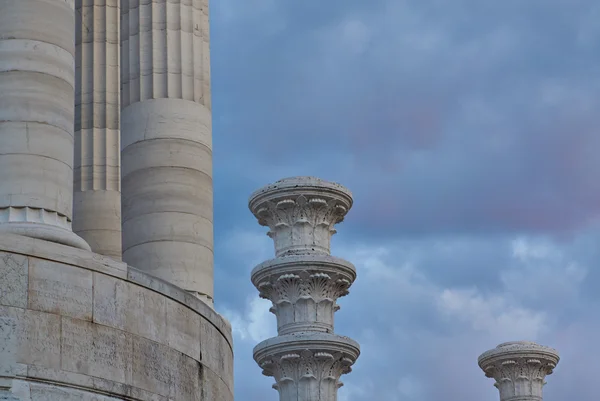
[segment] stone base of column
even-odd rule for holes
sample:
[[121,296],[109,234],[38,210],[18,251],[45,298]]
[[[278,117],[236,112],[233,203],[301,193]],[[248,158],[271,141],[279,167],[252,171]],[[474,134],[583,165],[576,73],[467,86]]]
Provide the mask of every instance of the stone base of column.
[[360,351],[358,343],[346,337],[324,333],[310,333],[306,332],[280,336],[263,341],[254,348],[254,359],[263,370],[263,375],[275,377],[276,382],[273,386],[279,393],[281,401],[303,400],[318,401],[334,401],[337,397],[337,389],[343,385],[340,381],[341,375],[351,372],[351,367],[358,358]]
[[0,209],[0,233],[10,233],[48,241],[86,250],[91,250],[87,242],[77,235],[71,230],[70,223],[66,217],[54,212],[38,208],[22,207],[6,207]]

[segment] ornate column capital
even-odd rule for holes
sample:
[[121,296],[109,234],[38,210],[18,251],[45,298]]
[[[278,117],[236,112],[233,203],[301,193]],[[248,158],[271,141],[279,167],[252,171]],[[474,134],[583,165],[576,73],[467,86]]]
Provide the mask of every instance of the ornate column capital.
[[352,205],[353,201],[351,192],[341,185],[324,181],[314,177],[294,177],[280,180],[257,191],[250,197],[249,208],[258,220],[259,224],[270,227],[268,234],[275,242],[276,257],[295,254],[316,253],[330,254],[330,238],[335,232],[334,225],[342,221]]
[[340,379],[341,375],[351,372],[351,367],[357,359],[360,353],[358,343],[346,337],[322,333],[299,333],[272,338],[262,342],[254,348],[254,359],[263,370],[264,375],[274,377],[276,382],[272,387],[279,392],[281,400],[297,400],[328,401],[336,399],[337,389],[343,385]]
[[278,258],[261,263],[252,271],[251,280],[259,292],[260,297],[271,300],[274,306],[269,310],[277,316],[278,335],[283,335],[301,331],[318,331],[332,333],[334,326],[334,314],[339,308],[336,302],[338,298],[348,294],[348,290],[356,278],[356,270],[352,264],[342,259],[327,255],[316,255],[291,256]]
[[254,358],[266,376],[274,376],[276,384],[272,387],[279,392],[279,401],[336,401],[341,374],[349,373],[360,353],[358,344],[351,339],[334,334],[334,313],[338,310],[337,299],[348,294],[348,290],[356,278],[356,269],[351,263],[330,255],[330,238],[335,232],[334,225],[342,221],[352,205],[352,194],[340,184],[326,182],[314,177],[295,177],[280,180],[257,191],[250,197],[249,207],[261,225],[270,227],[268,235],[274,240],[276,257],[260,264],[252,270],[251,279],[262,298],[271,300],[273,305],[269,310],[277,316],[278,336],[264,341],[254,348]]
[[486,352],[479,356],[478,361],[480,368],[484,371],[486,376],[495,379],[495,386],[500,391],[500,401],[541,401],[543,397],[543,390],[545,376],[552,374],[560,359],[557,351],[552,348],[525,341],[502,343],[495,348]]

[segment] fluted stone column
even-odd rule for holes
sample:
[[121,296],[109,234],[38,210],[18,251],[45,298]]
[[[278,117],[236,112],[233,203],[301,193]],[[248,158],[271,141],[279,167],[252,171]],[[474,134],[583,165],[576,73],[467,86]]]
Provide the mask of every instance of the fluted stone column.
[[122,69],[122,172],[123,260],[129,264],[179,286],[212,303],[213,291],[213,211],[211,115],[208,0],[122,0]]
[[339,297],[345,296],[356,277],[356,271],[351,263],[330,255],[330,239],[335,232],[334,225],[341,222],[352,205],[352,194],[342,185],[326,182],[314,177],[296,177],[282,180],[261,189],[250,197],[249,207],[261,225],[270,227],[268,234],[274,241],[276,258],[260,264],[252,271],[251,278],[261,297],[273,301],[271,311],[277,318],[278,336],[262,342],[254,348],[254,358],[267,376],[273,376],[276,382],[273,387],[278,390],[281,401],[336,401],[341,375],[349,372],[360,353],[358,343],[348,338],[334,334],[334,314],[339,308],[336,302]]
[[559,361],[559,356],[557,350],[526,341],[517,342],[509,342],[501,344],[495,348],[484,353],[478,358],[479,365],[487,377],[495,379],[495,386],[499,391],[501,401],[543,401],[543,388],[546,376],[551,374]]
[[119,36],[120,24],[120,0],[76,0],[76,71],[75,114],[75,150],[73,230],[88,242],[93,251],[120,260],[122,255],[121,244],[120,141],[120,72],[119,68],[120,50]]
[[0,0],[0,230],[60,243],[89,250],[87,243],[72,231],[74,127],[74,71],[75,35],[74,0]]

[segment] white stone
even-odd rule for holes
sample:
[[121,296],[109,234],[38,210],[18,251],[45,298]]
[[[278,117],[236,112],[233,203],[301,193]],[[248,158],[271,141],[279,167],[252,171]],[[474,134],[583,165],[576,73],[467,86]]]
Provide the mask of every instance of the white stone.
[[348,294],[348,290],[356,277],[356,272],[354,267],[351,263],[328,255],[315,254],[286,256],[270,260],[259,265],[252,271],[251,278],[261,297],[272,301],[273,305],[270,311],[276,315],[279,335],[283,335],[303,331],[314,331],[333,332],[334,326],[334,314],[339,308],[336,302],[338,298]]
[[118,1],[92,0],[76,2],[76,27],[75,32],[76,46],[75,125],[74,198],[73,221],[73,230],[88,242],[93,251],[120,260],[122,256],[121,241],[120,151],[120,62],[120,48],[119,35],[120,9]]
[[334,313],[338,308],[337,299],[348,294],[348,289],[356,278],[356,270],[352,264],[341,259],[330,256],[330,238],[335,232],[334,225],[342,221],[353,203],[350,191],[338,184],[326,182],[314,177],[294,177],[278,181],[257,191],[250,198],[249,207],[261,225],[270,227],[268,235],[274,240],[276,257],[259,265],[252,271],[251,278],[261,297],[272,300],[273,306],[270,310],[277,316],[278,336],[264,341],[254,348],[254,358],[267,376],[273,376],[276,382],[273,388],[279,392],[280,401],[336,401],[341,375],[349,373],[360,353],[358,344],[351,339],[334,334]]
[[12,306],[17,307],[26,308],[28,301],[28,257],[14,253],[0,252],[0,305]]
[[4,389],[10,389],[12,386],[12,379],[16,373],[17,335],[17,323],[15,319],[7,317],[0,316],[0,395],[3,388]]
[[280,180],[253,193],[249,201],[249,208],[257,218],[260,224],[270,228],[268,235],[274,240],[276,257],[292,254],[319,253],[329,254],[331,237],[335,232],[334,225],[342,221],[352,205],[352,197],[350,191],[338,184],[327,182],[314,177],[295,177]]
[[92,320],[92,304],[93,272],[78,267],[41,259],[31,258],[29,269],[29,309],[52,313],[59,313],[63,316],[68,316],[85,320]]
[[504,343],[480,355],[478,361],[480,368],[485,372],[486,376],[495,379],[495,386],[499,391],[501,401],[517,400],[522,401],[543,401],[543,388],[546,376],[552,374],[560,359],[557,351],[551,348],[526,341]]
[[0,232],[12,232],[89,250],[87,243],[71,231],[73,192],[72,171],[73,163],[74,44],[74,1],[46,0],[2,1],[0,17],[0,104],[0,201]]
[[339,380],[342,374],[349,373],[360,353],[358,344],[349,338],[323,333],[296,333],[266,340],[254,347],[254,358],[263,370],[263,374],[275,377],[276,383],[273,387],[278,391],[282,401],[300,400],[323,401],[333,401],[337,399],[337,390],[342,384]]
[[162,0],[150,2],[123,2],[121,13],[121,102],[122,112],[121,131],[123,238],[123,260],[135,267],[183,288],[197,295],[211,305],[213,296],[213,218],[211,113],[208,0]]

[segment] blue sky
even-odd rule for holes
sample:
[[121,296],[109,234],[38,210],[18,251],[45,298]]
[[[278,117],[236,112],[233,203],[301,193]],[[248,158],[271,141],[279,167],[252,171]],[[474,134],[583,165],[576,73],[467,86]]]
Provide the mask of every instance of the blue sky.
[[336,331],[359,341],[363,352],[340,392],[340,401],[397,400],[497,401],[497,391],[476,365],[478,354],[504,341],[528,339],[558,348],[563,358],[545,388],[545,401],[597,399],[595,363],[600,356],[600,269],[600,178],[600,132],[600,3],[595,0],[343,0],[289,2],[278,0],[218,0],[211,3],[216,263],[216,308],[232,321],[235,336],[236,396],[237,401],[276,401],[278,396],[252,359],[252,346],[275,333],[275,319],[248,279],[253,266],[273,256],[273,244],[246,207],[251,191],[285,176],[310,175],[342,183],[353,191],[356,203],[332,241],[332,253],[355,263],[359,276],[336,316]]

